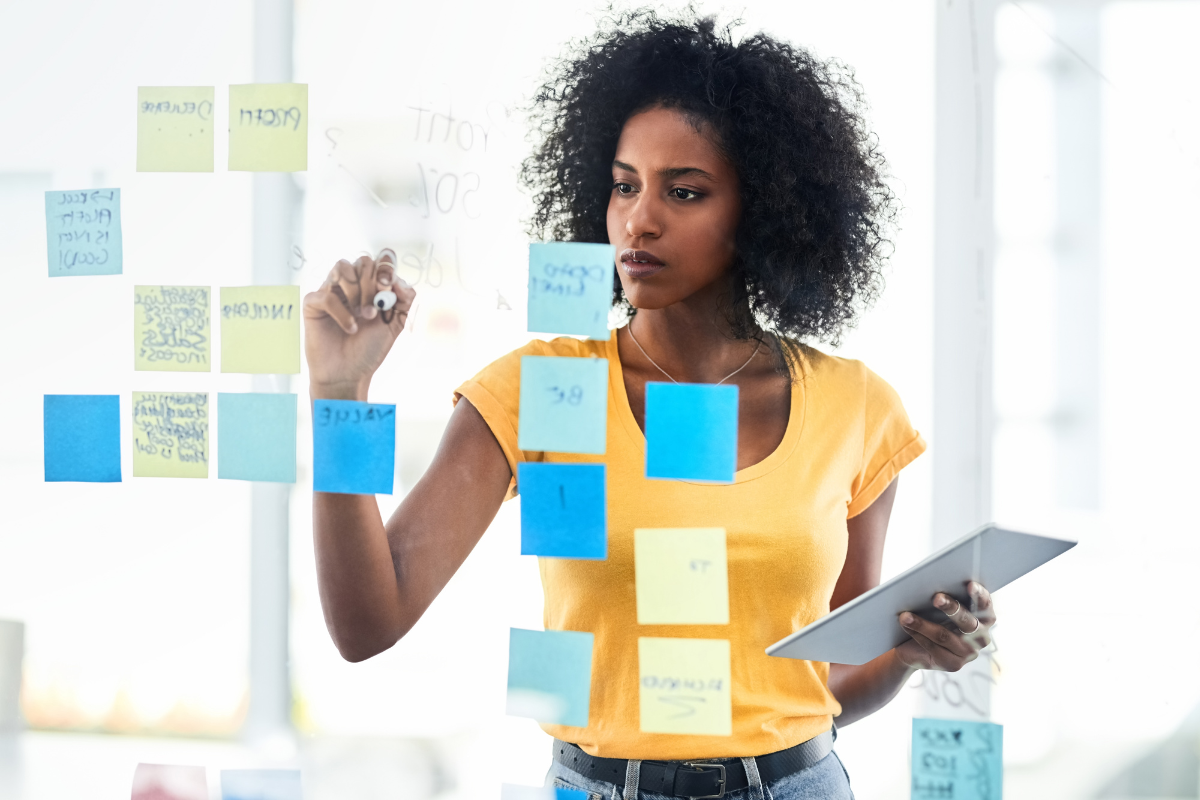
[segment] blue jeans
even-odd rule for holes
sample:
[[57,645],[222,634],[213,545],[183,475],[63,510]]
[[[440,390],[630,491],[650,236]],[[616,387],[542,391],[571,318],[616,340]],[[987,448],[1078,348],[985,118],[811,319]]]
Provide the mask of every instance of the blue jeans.
[[[742,759],[750,780],[750,787],[724,795],[730,800],[854,800],[847,773],[835,752],[831,752],[814,766],[768,784],[763,784],[758,775],[757,766],[752,758]],[[637,791],[630,793],[609,782],[590,779],[555,761],[547,775],[546,784],[553,787],[581,790],[587,793],[587,800],[677,800],[661,794]]]

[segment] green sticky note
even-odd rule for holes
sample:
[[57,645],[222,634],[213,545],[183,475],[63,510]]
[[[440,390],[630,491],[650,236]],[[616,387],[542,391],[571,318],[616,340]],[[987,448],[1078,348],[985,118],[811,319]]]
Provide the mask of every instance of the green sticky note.
[[640,728],[643,732],[657,733],[730,736],[732,732],[730,645],[729,640],[640,637],[638,641]]
[[207,478],[209,457],[208,418],[208,395],[204,393],[133,392],[133,476],[141,477]]
[[702,624],[725,625],[729,623],[726,533],[723,528],[682,528],[678,529],[635,529],[635,572],[637,619],[640,625],[667,624]]
[[277,286],[221,287],[220,292],[221,345],[221,371],[227,373],[297,374],[300,370],[300,295],[298,285]]
[[521,450],[597,454],[604,454],[606,449],[608,382],[608,360],[599,358],[524,356],[521,360],[519,405],[518,445]]
[[134,369],[144,371],[210,371],[211,349],[210,316],[210,287],[188,286],[135,286],[135,360]]
[[234,85],[229,86],[229,171],[273,171],[284,172],[305,171],[307,167],[308,133],[308,85],[287,83]]
[[911,800],[997,800],[1002,797],[1003,760],[1002,755],[1002,726],[987,722],[916,718],[913,722]]
[[217,441],[218,478],[239,480],[294,483],[296,479],[297,400],[296,394],[248,393],[219,393],[217,412]]
[[138,87],[137,157],[137,172],[212,172],[214,168],[214,142],[213,129],[214,87]]

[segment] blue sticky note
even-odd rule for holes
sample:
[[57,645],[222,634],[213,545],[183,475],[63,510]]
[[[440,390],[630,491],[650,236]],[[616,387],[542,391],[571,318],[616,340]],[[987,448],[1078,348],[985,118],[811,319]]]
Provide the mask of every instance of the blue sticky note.
[[592,665],[593,633],[571,631],[541,631],[512,628],[510,632],[510,646],[506,713],[513,716],[529,717],[544,723],[586,727],[588,722]]
[[645,415],[646,459],[646,477],[720,483],[733,483],[737,459],[738,391],[737,385],[683,384],[648,382],[646,386]]
[[587,793],[581,790],[579,790],[556,787],[555,792],[555,800],[587,800]]
[[521,363],[518,445],[521,450],[599,454],[604,454],[606,449],[608,385],[608,359],[598,358],[523,356]]
[[607,557],[606,470],[604,464],[527,463],[518,464],[518,488],[521,498],[521,555],[602,560]]
[[75,191],[46,191],[45,196],[49,277],[83,275],[113,275],[122,273],[122,246],[119,189],[95,189]]
[[911,800],[999,800],[1002,796],[1003,761],[1002,756],[1002,726],[993,723],[921,718],[914,718],[913,723]]
[[256,770],[222,770],[220,774],[221,792],[221,800],[302,800],[302,789],[301,774],[299,770],[265,769]]
[[607,340],[609,336],[607,325],[608,312],[612,303],[615,268],[615,248],[608,244],[568,242],[531,243],[529,260],[528,309],[528,331],[559,334],[586,335],[592,339]]
[[296,479],[297,398],[295,394],[247,393],[218,393],[217,415],[218,449],[218,478],[239,480],[294,483]]
[[83,482],[121,482],[120,425],[119,397],[115,395],[44,395],[44,479],[48,482],[74,481]]
[[315,400],[313,412],[313,451],[314,491],[355,494],[393,494],[395,455],[395,406],[342,400]]

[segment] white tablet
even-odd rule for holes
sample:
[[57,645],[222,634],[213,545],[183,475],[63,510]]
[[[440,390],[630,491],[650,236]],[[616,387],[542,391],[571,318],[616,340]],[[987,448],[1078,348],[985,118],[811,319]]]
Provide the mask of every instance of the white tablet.
[[907,610],[933,621],[944,623],[948,617],[932,605],[932,596],[939,591],[950,595],[969,607],[965,584],[974,579],[992,593],[1075,546],[1076,542],[1007,530],[990,524],[982,527],[935,553],[916,565],[767,648],[766,654],[797,659],[856,665],[866,663],[910,638],[898,622],[899,614]]

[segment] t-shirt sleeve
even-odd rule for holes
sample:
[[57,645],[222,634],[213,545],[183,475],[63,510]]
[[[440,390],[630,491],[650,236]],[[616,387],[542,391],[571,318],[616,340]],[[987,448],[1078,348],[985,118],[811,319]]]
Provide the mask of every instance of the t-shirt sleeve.
[[506,355],[487,366],[475,376],[458,387],[454,393],[453,401],[456,406],[460,398],[466,398],[482,416],[498,442],[510,467],[512,475],[505,500],[516,497],[516,478],[519,463],[527,461],[541,461],[544,455],[539,452],[521,451],[518,447],[518,432],[521,357],[525,355],[545,355],[545,343],[536,340]]
[[860,470],[853,480],[847,516],[853,517],[866,510],[886,489],[902,469],[926,450],[926,443],[912,425],[898,395],[890,385],[867,369],[864,390],[864,445]]

